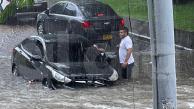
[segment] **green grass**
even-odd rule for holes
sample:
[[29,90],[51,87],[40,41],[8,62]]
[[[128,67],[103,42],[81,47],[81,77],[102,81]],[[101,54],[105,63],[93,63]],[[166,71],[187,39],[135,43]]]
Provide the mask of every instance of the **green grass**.
[[[147,20],[147,4],[146,0],[119,0],[121,1],[115,0],[100,0],[103,1],[105,3],[110,5],[119,15],[124,16],[129,16],[129,13],[131,16],[131,18],[134,18],[142,20]],[[130,10],[130,13],[129,12]]]
[[[147,21],[148,19],[147,4],[147,0],[119,0],[121,1],[115,0],[99,0],[105,3],[110,5],[119,15],[124,17],[125,16],[129,16],[129,11],[127,10],[130,10],[130,14],[131,18],[132,18],[140,20]],[[194,31],[194,2],[192,2],[187,4],[181,5],[174,5],[174,18],[175,28],[184,30],[189,31]]]
[[185,30],[190,31],[194,31],[194,2],[191,3],[183,5],[175,5],[174,8],[174,16],[175,26],[176,28]]

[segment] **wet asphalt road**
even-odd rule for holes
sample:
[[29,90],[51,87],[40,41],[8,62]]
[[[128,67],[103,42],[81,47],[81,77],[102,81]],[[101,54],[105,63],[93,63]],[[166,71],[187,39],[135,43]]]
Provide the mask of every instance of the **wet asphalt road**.
[[[11,69],[10,58],[12,49],[17,43],[21,41],[26,37],[28,37],[32,35],[36,35],[36,27],[32,25],[33,26],[27,25],[18,25],[12,26],[0,25],[0,109],[135,109],[152,109],[152,90],[151,81],[147,81],[143,79],[137,80],[133,82],[129,81],[121,81],[117,82],[114,86],[110,87],[89,87],[85,86],[81,87],[75,87],[75,89],[66,89],[50,90],[42,86],[41,83],[36,82],[31,84],[27,81],[26,81],[21,77],[14,77],[11,73]],[[190,77],[184,77],[177,82],[178,86],[177,85],[178,109],[194,109],[194,78]]]

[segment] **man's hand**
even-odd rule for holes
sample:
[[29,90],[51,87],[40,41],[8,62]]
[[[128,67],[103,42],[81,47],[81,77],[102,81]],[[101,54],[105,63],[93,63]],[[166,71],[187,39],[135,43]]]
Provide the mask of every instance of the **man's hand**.
[[103,52],[105,52],[105,50],[106,49],[100,48],[95,44],[93,44],[93,48],[94,46],[98,51]]
[[124,62],[121,66],[123,68],[127,68],[128,62]]
[[104,52],[106,51],[102,48],[98,48],[97,50],[99,50],[100,52]]

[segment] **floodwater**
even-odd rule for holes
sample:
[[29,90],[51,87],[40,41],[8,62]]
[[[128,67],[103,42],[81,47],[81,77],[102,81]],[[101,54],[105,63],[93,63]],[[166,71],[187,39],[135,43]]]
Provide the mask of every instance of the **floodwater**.
[[[28,37],[32,35],[36,35],[36,26],[24,25],[17,26],[19,25],[12,26],[0,25],[0,86],[0,109],[152,109],[152,88],[151,81],[148,79],[142,78],[131,81],[118,81],[114,86],[108,87],[102,86],[104,87],[94,87],[88,86],[78,87],[74,87],[74,89],[64,88],[66,89],[51,90],[44,87],[39,82],[31,83],[25,80],[21,77],[16,77],[11,74],[11,68],[10,59],[12,48],[26,37]],[[177,82],[177,87],[178,109],[194,109],[194,77],[187,75],[181,75]]]

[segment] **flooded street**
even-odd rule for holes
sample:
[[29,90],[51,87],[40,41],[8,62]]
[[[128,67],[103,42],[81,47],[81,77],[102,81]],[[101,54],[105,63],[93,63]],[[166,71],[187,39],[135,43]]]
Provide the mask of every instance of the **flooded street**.
[[[27,81],[26,81],[21,77],[16,77],[11,74],[11,68],[10,59],[12,48],[26,37],[28,37],[32,35],[36,35],[36,27],[27,25],[17,26],[12,26],[0,25],[0,86],[0,109],[152,109],[152,87],[150,79],[145,79],[140,78],[133,81],[118,81],[114,86],[108,87],[86,87],[88,86],[80,87],[75,87],[75,89],[67,89],[69,88],[64,89],[52,90],[43,87],[41,83],[37,82],[31,84]],[[194,77],[186,74],[184,75],[179,75],[177,83],[177,99],[178,109],[194,109]]]
[[20,77],[13,77],[10,72],[10,66],[6,61],[5,59],[0,59],[5,63],[2,63],[1,70],[5,72],[6,73],[1,72],[2,76],[1,77],[1,83],[0,88],[1,86],[0,97],[1,97],[0,106],[3,109],[11,109],[15,108],[16,109],[49,109],[129,109],[134,107],[133,101],[135,101],[135,107],[138,109],[145,109],[145,107],[151,107],[151,101],[152,103],[151,97],[152,95],[151,90],[151,86],[149,85],[143,85],[135,83],[134,88],[135,92],[133,94],[133,87],[132,82],[131,82],[127,84],[118,85],[111,87],[85,87],[74,89],[65,89],[51,90],[41,87],[43,86],[39,83],[29,84],[28,82],[24,80]]

